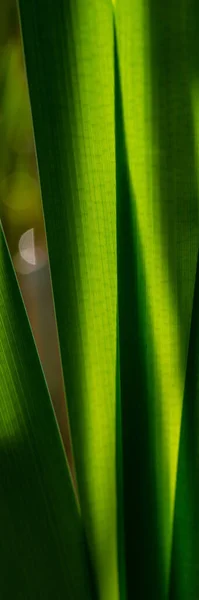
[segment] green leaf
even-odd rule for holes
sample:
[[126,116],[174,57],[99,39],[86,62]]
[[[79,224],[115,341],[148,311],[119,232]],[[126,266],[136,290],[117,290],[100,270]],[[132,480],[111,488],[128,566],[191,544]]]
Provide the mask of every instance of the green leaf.
[[20,11],[41,186],[62,360],[82,513],[96,576],[100,599],[105,600],[118,600],[116,497],[116,307],[116,207],[115,182],[114,91],[114,67],[112,6],[108,0],[78,2],[61,0],[57,6],[50,0],[19,0]]
[[[153,350],[153,343],[151,325],[148,315],[148,304],[143,263],[143,254],[138,231],[135,200],[130,180],[125,142],[120,79],[116,38],[115,45],[116,146],[117,176],[117,257],[118,279],[119,362],[118,369],[120,381],[120,407],[122,431],[122,443],[124,491],[124,502],[120,502],[121,486],[120,466],[118,464],[118,504],[121,503],[123,511],[125,541],[122,550],[126,562],[127,586],[127,598],[133,598],[135,594],[140,598],[162,598],[162,590],[164,579],[161,539],[161,533],[159,529],[157,510],[154,436],[153,425],[153,386],[154,382],[150,367],[150,354]],[[144,564],[144,577],[139,575]],[[125,583],[121,587],[125,598]],[[153,544],[153,552],[150,551]]]
[[199,591],[198,566],[199,540],[198,508],[199,504],[199,482],[198,478],[199,458],[198,446],[199,438],[199,412],[198,408],[199,396],[199,309],[199,262],[198,262],[196,274],[195,289],[187,365],[182,417],[177,476],[173,534],[173,540],[171,560],[170,587],[170,600],[186,600],[187,598],[194,599],[198,597]]
[[[123,314],[127,328],[128,311],[130,331],[126,331],[129,342],[129,357],[123,358],[124,372],[135,371],[135,379],[129,392],[128,407],[121,407],[126,416],[123,424],[124,468],[127,572],[128,584],[133,590],[133,576],[137,579],[139,591],[144,584],[137,574],[148,569],[154,549],[157,530],[160,534],[162,586],[163,597],[167,597],[168,592],[177,465],[185,373],[198,245],[198,204],[196,152],[194,136],[191,98],[192,80],[190,41],[193,29],[187,17],[189,3],[185,0],[181,11],[177,2],[160,3],[155,0],[117,0],[115,7],[116,28],[124,121],[124,131],[129,175],[130,199],[127,201],[127,191],[123,193],[126,204],[126,241],[123,233],[123,252],[126,244],[126,296],[123,307]],[[134,563],[132,544],[140,543],[134,529],[136,517],[140,523],[140,533],[144,549]],[[147,464],[151,460],[152,473],[149,479],[151,491],[148,498],[146,485],[143,481]],[[154,511],[151,504],[151,524],[146,519],[146,501],[154,497]],[[151,593],[153,598],[159,570],[155,569],[151,577]],[[131,516],[136,490],[140,506],[139,513]],[[136,473],[128,465],[127,456],[136,465],[141,464]],[[129,296],[133,278],[135,287],[129,300],[127,280],[129,276]],[[136,367],[139,354],[142,363],[138,377]],[[133,336],[137,330],[137,346],[133,347]],[[125,344],[124,320],[121,327]],[[150,432],[152,446],[146,440]],[[126,381],[121,373],[121,386]],[[135,408],[136,396],[140,406]],[[124,278],[124,259],[121,272]],[[146,362],[147,376],[142,361]],[[145,459],[139,455],[145,451]],[[153,517],[156,523],[151,527]]]
[[[199,495],[198,462],[198,427],[199,423],[198,404],[199,382],[198,378],[199,358],[199,314],[198,310],[199,302],[199,255],[198,257],[195,278],[195,285],[187,361],[180,435],[174,516],[173,527],[169,598],[177,600],[194,599],[198,597],[199,593],[198,563],[199,543],[199,526],[198,517]],[[198,45],[199,9],[198,3],[194,0],[185,3],[186,11],[187,41],[188,49],[187,56],[190,78],[190,97],[192,110],[195,152],[195,159],[194,164],[197,180],[197,190],[199,182],[198,174],[199,160],[199,66],[197,49]]]
[[92,599],[88,561],[82,525],[56,421],[46,385],[13,269],[3,233],[1,228],[0,233],[0,396],[0,557],[1,597],[6,600],[12,598],[34,599],[39,598],[51,600],[68,598],[76,600]]

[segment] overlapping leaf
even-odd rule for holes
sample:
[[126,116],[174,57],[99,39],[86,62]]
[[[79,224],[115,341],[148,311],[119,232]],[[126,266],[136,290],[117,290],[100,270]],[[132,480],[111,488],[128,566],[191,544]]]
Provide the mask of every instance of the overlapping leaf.
[[112,7],[108,0],[78,2],[61,0],[57,6],[50,0],[19,1],[20,11],[38,161],[58,327],[80,497],[81,507],[101,598],[107,600],[118,599],[116,507],[115,442],[115,409],[116,399],[115,380],[116,358],[116,223],[114,113],[114,72]]
[[1,596],[4,600],[12,598],[42,599],[67,598],[77,600],[92,599],[90,573],[83,529],[64,453],[53,410],[33,339],[3,234],[1,228],[0,233],[0,426],[0,530],[1,534],[0,550]]
[[[160,534],[162,594],[156,588],[159,569],[150,572],[148,596],[166,597],[168,590],[177,464],[186,363],[198,244],[198,209],[195,147],[191,95],[190,41],[191,37],[190,20],[187,20],[188,2],[181,11],[177,2],[161,3],[152,0],[148,3],[140,1],[117,1],[115,7],[116,28],[124,121],[124,128],[130,184],[134,188],[130,198],[129,215],[135,215],[133,233],[129,229],[128,240],[132,235],[136,259],[133,268],[135,273],[137,262],[138,275],[134,274],[134,299],[137,288],[138,296],[138,311],[136,321],[128,337],[132,341],[141,315],[143,335],[137,335],[137,355],[133,347],[130,358],[124,360],[124,371],[137,363],[139,350],[142,363],[137,384],[137,401],[140,405],[140,413],[136,401],[136,372],[127,409],[123,406],[126,415],[123,425],[124,455],[126,544],[128,589],[131,598],[136,586],[137,593],[143,589],[143,581],[156,548],[154,518]],[[151,473],[148,484],[149,496],[144,482],[145,472],[143,466],[149,460],[154,467],[154,480]],[[147,447],[148,417],[152,428],[150,435],[153,442],[149,457]],[[133,464],[143,464],[135,473],[128,465],[127,457],[134,454]],[[131,272],[132,248],[125,256],[127,274]],[[146,504],[150,499],[151,484],[156,500],[149,513]],[[132,558],[132,545],[137,543],[140,548],[139,557]],[[136,492],[139,498],[140,510],[132,512]],[[149,386],[146,390],[147,379],[143,366],[144,355],[146,359]],[[128,313],[133,321],[133,301]],[[139,522],[141,541],[139,538],[139,525],[135,536],[135,523]],[[123,310],[123,316],[128,305],[125,299]],[[145,462],[139,454],[143,451],[145,455]],[[146,387],[143,397],[140,388]],[[145,517],[146,510],[149,517],[149,523]],[[140,428],[141,410],[143,424]],[[135,442],[137,421],[137,445]]]

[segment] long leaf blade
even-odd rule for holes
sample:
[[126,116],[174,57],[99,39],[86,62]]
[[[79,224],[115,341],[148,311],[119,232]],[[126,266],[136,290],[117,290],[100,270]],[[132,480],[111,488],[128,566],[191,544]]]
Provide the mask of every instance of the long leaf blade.
[[[177,465],[186,362],[192,306],[195,272],[198,248],[198,206],[196,157],[191,100],[192,75],[190,48],[193,27],[187,19],[187,13],[190,3],[185,1],[180,12],[177,2],[162,3],[152,0],[148,3],[138,0],[118,0],[115,4],[115,12],[124,120],[124,126],[130,181],[134,193],[131,197],[131,212],[136,215],[134,242],[138,240],[137,257],[142,253],[143,270],[140,280],[143,287],[138,303],[138,312],[145,303],[145,350],[141,354],[147,354],[147,368],[151,372],[149,412],[152,425],[155,457],[151,457],[155,467],[154,486],[156,501],[155,505],[163,553],[162,576],[164,598],[168,592]],[[134,530],[129,527],[127,555],[129,559],[128,578],[133,588],[131,569],[134,563],[131,559]],[[132,456],[134,423],[132,410],[132,435],[126,443],[125,428],[123,433],[126,455]],[[129,522],[133,523],[128,495],[126,507],[130,514]],[[139,502],[145,504],[143,483]],[[130,478],[132,489],[137,487],[131,471]],[[132,367],[137,358],[131,355]],[[148,536],[148,528],[145,522],[145,536]],[[151,561],[149,548],[147,564]],[[149,334],[149,328],[152,332],[152,339]],[[135,397],[132,393],[132,406]],[[145,380],[143,367],[141,373]],[[137,460],[141,460],[138,451]]]
[[112,4],[106,0],[102,2],[60,1],[57,7],[49,0],[19,1],[20,10],[40,177],[60,344],[82,512],[98,584],[100,597],[105,600],[118,599],[115,449],[115,411],[116,399],[115,380],[116,358],[116,222],[115,189],[114,102],[113,35]]
[[57,598],[86,599],[92,597],[89,570],[83,530],[67,465],[52,407],[27,318],[3,234],[1,228],[0,233],[0,413],[0,554],[1,592],[2,598],[52,599]]

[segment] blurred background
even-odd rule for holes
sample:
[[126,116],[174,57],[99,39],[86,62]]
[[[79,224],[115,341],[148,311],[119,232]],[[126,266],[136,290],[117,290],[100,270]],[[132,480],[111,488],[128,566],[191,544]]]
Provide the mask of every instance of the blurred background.
[[1,0],[0,5],[0,214],[4,230],[23,298],[53,404],[65,448],[73,475],[74,471],[64,388],[51,285],[47,248],[35,149],[28,89],[25,68],[16,0]]

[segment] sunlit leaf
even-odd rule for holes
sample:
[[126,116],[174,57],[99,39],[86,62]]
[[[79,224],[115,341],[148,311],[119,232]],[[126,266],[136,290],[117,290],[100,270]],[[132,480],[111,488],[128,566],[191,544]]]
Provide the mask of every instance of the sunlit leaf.
[[114,95],[114,67],[112,7],[110,1],[60,2],[56,10],[54,2],[47,0],[19,1],[21,19],[41,186],[60,344],[82,512],[101,600],[118,599],[116,503],[115,433],[116,377],[116,212],[115,187]]
[[[130,598],[135,588],[141,592],[145,583],[139,572],[149,573],[150,586],[147,595],[160,598],[159,591],[155,594],[159,570],[155,569],[153,575],[148,568],[154,548],[154,537],[150,538],[147,553],[146,548],[150,525],[145,519],[147,490],[143,481],[145,471],[138,468],[141,448],[141,435],[146,445],[149,417],[153,450],[149,455],[154,473],[154,482],[149,478],[156,499],[154,508],[149,511],[149,517],[157,519],[157,529],[153,528],[153,534],[159,530],[162,559],[158,553],[162,566],[161,576],[163,598],[168,590],[177,466],[183,395],[196,263],[198,247],[198,205],[196,157],[191,99],[192,69],[191,39],[193,28],[188,18],[189,3],[185,2],[180,10],[177,2],[162,3],[152,0],[148,3],[140,0],[117,0],[115,8],[116,28],[124,121],[124,132],[131,193],[130,198],[129,216],[134,215],[133,239],[135,258],[134,266],[130,267],[133,249],[126,251],[127,272],[131,270],[136,294],[138,317],[144,323],[143,334],[139,333],[137,343],[137,355],[126,356],[126,367],[130,378],[140,350],[141,366],[136,389],[136,373],[131,395],[123,408],[125,415],[123,435],[124,441],[125,517],[127,575]],[[143,546],[143,565],[141,551],[132,559],[132,546],[135,542],[135,526],[138,536],[139,524]],[[123,314],[129,310],[129,317],[132,323],[133,299],[129,308],[127,288]],[[145,413],[146,422],[141,429],[136,398]],[[147,380],[143,364],[145,357],[149,386],[141,396],[140,387],[146,386]],[[139,511],[132,514],[136,492]],[[136,445],[134,438],[136,419],[138,440]],[[132,346],[133,324],[129,338]],[[147,463],[147,452],[145,448],[145,458],[143,465]],[[136,477],[132,466],[137,465]],[[126,393],[128,398],[128,387],[125,379]],[[126,227],[130,228],[126,218]]]

